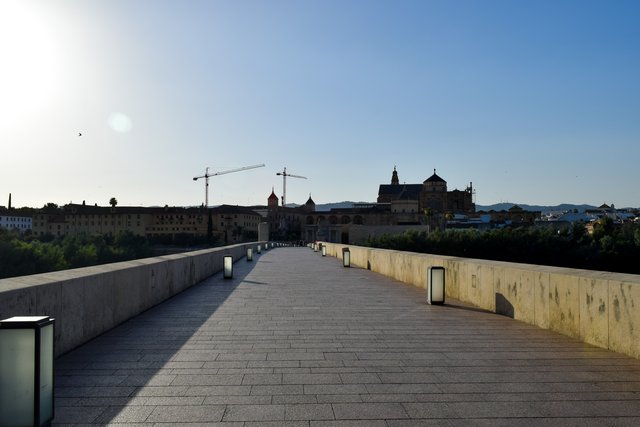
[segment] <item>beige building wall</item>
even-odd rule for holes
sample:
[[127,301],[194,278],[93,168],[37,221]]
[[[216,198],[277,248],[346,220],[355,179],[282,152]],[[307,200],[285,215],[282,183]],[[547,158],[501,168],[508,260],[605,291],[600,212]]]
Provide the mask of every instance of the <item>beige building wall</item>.
[[[61,214],[36,213],[33,217],[33,233],[37,236],[49,234],[58,237],[85,233],[90,234],[115,234],[125,231],[129,231],[137,235],[148,236],[189,235],[202,236],[207,234],[208,228],[208,212],[201,208],[186,208],[106,207],[76,205],[66,205]],[[245,231],[252,232],[257,236],[259,225],[262,220],[260,215],[246,208],[228,207],[216,213],[212,213],[213,231],[222,234],[226,231],[233,233]],[[217,212],[215,207],[211,212]]]

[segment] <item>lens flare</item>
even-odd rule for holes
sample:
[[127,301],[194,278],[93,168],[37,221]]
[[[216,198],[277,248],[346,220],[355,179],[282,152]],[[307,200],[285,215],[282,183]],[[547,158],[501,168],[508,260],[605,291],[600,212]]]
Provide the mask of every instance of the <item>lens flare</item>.
[[132,128],[132,122],[130,118],[126,115],[119,112],[115,112],[110,115],[108,121],[110,127],[116,132],[121,133],[125,133],[129,132]]

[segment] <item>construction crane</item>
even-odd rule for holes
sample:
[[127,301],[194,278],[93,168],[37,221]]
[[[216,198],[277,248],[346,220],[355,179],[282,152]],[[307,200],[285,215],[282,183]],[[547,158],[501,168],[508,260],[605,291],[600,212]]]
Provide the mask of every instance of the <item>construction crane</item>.
[[208,202],[209,182],[209,178],[215,176],[231,173],[243,171],[256,168],[263,167],[266,165],[264,164],[257,164],[259,165],[254,165],[222,171],[216,172],[209,174],[209,167],[207,167],[204,175],[195,177],[192,180],[196,181],[201,178],[205,178],[205,207],[207,208],[209,207]]
[[303,179],[307,179],[307,177],[296,175],[291,174],[287,173],[286,168],[286,166],[283,171],[284,172],[279,172],[275,175],[282,176],[283,178],[283,191],[282,202],[282,206],[285,207],[286,203],[286,178],[289,177],[299,178]]

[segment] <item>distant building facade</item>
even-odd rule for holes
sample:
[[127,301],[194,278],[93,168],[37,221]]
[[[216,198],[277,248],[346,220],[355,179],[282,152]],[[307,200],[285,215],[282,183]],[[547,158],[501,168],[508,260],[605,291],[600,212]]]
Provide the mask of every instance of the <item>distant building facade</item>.
[[21,233],[21,234],[32,231],[32,216],[30,215],[20,213],[15,211],[16,210],[2,208],[0,211],[0,228]]
[[70,235],[89,234],[115,235],[120,232],[128,231],[134,234],[149,237],[207,236],[209,228],[209,216],[211,216],[212,233],[228,242],[236,242],[257,235],[259,224],[264,220],[260,214],[246,207],[224,205],[208,209],[201,207],[116,207],[93,206],[82,204],[69,204],[57,209],[43,209],[33,215],[33,232],[35,236],[52,235],[58,237]]

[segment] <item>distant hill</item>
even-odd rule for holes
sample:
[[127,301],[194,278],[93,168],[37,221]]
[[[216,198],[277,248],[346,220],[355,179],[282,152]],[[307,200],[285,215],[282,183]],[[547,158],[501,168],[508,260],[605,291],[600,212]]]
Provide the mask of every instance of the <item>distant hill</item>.
[[540,211],[544,213],[549,212],[568,211],[576,209],[580,213],[584,212],[584,210],[598,208],[595,206],[583,204],[582,205],[568,204],[562,204],[553,206],[533,205],[514,203],[497,203],[499,204],[487,205],[476,205],[476,211],[488,211],[492,210],[496,211],[507,210],[516,204],[526,211]]
[[[492,210],[496,211],[507,210],[516,204],[526,211],[540,211],[543,213],[565,211],[571,211],[575,209],[580,213],[581,213],[588,209],[594,209],[598,207],[586,204],[575,205],[577,204],[561,204],[552,206],[544,205],[534,205],[515,203],[497,203],[499,204],[485,205],[476,205],[476,211],[488,211]],[[363,202],[344,201],[339,202],[320,204],[316,204],[316,211],[321,211],[325,212],[335,208],[352,208],[356,204],[363,204],[376,203],[374,202]],[[294,204],[287,204],[287,206],[292,207],[301,206]]]

